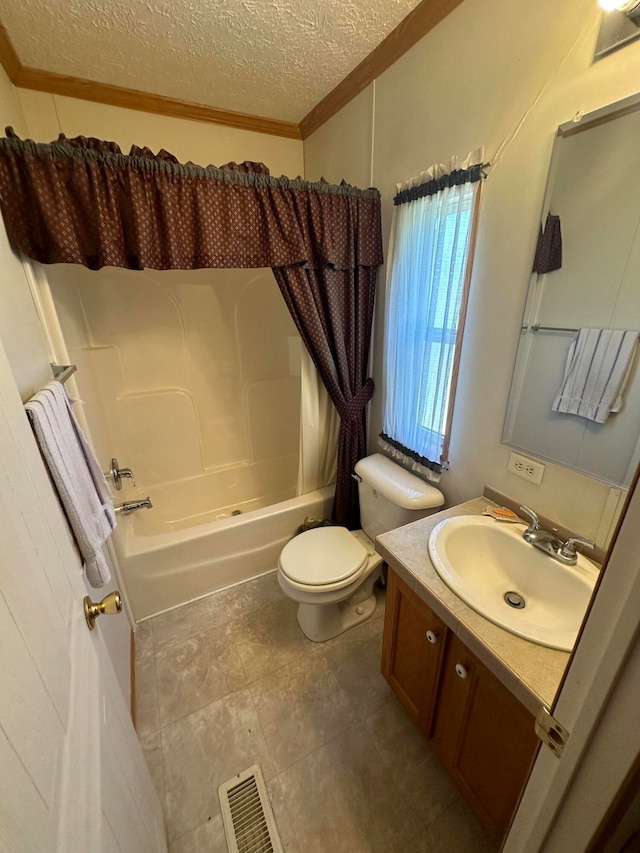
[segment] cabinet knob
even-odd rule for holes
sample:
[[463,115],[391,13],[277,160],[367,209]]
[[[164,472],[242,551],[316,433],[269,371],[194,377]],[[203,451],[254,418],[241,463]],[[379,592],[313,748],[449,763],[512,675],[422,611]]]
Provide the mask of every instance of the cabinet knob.
[[428,630],[426,633],[426,637],[429,643],[433,644],[437,643],[439,639],[439,635],[437,631]]
[[457,663],[455,667],[455,671],[458,676],[462,679],[467,678],[468,672],[467,668],[463,664]]

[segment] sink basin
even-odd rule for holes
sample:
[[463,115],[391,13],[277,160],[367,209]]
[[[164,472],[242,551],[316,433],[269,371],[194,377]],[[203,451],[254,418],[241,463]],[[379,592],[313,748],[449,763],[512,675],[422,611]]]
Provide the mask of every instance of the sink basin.
[[566,566],[522,539],[526,525],[501,523],[484,516],[460,516],[443,521],[435,527],[429,538],[429,554],[436,570],[444,582],[468,605],[486,618],[510,632],[540,645],[564,651],[572,650],[598,575],[596,566],[579,554],[577,566]]

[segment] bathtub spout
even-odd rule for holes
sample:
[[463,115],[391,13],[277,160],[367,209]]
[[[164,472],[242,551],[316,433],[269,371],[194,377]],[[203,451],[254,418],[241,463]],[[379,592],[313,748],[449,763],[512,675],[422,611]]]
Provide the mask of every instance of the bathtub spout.
[[118,513],[128,514],[144,508],[152,508],[152,503],[149,497],[142,499],[127,501],[114,507],[115,511]]

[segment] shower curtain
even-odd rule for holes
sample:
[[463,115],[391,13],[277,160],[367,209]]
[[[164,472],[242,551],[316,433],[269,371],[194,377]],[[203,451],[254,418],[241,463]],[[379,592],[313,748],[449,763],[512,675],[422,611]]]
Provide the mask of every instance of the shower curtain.
[[301,495],[334,483],[336,479],[337,469],[337,447],[340,418],[305,346],[301,350],[301,410],[299,467],[298,472],[297,495]]
[[339,186],[271,176],[264,164],[229,164],[221,169],[180,163],[165,150],[155,156],[149,149],[133,147],[127,157],[115,143],[81,137],[43,144],[20,140],[7,128],[8,138],[0,140],[0,195],[7,228],[15,244],[28,256],[43,263],[78,263],[95,270],[107,265],[131,269],[272,268],[299,330],[340,417],[336,496],[333,514],[337,522],[352,528],[359,526],[358,494],[350,473],[358,459],[366,454],[365,407],[373,392],[373,381],[366,377],[377,269],[382,261],[380,195],[376,189],[359,190],[344,183]]

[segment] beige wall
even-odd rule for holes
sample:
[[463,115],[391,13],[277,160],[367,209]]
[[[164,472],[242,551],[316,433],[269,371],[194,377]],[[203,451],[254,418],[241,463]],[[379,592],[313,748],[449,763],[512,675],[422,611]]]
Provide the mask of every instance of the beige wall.
[[372,84],[356,97],[335,117],[323,125],[304,143],[305,163],[305,176],[307,180],[318,180],[322,177],[333,183],[339,183],[343,178],[353,185],[362,188],[372,186],[374,105],[374,88]]
[[[5,349],[23,402],[51,378],[48,353],[43,333],[35,313],[22,263],[10,246],[4,225],[0,222],[0,338]],[[17,92],[0,66],[0,110],[2,128],[11,124],[19,135],[26,133],[26,126]]]
[[[450,504],[479,494],[486,482],[589,536],[596,536],[610,489],[603,483],[549,463],[541,486],[530,485],[506,471],[509,449],[500,441],[546,180],[546,175],[556,127],[580,111],[586,112],[634,93],[639,88],[640,44],[632,45],[593,65],[592,60],[600,14],[595,0],[539,0],[535,3],[506,3],[502,0],[468,0],[390,68],[368,90],[305,141],[306,178],[361,182],[370,169],[383,197],[384,240],[387,245],[394,186],[432,164],[484,145],[486,158],[494,164],[483,191],[479,233],[450,454],[451,467],[440,483]],[[380,430],[382,398],[380,341],[383,327],[384,269],[380,278],[375,326],[373,374],[378,386],[371,413],[371,444]],[[370,112],[363,115],[363,102],[370,104]]]
[[40,142],[54,140],[61,131],[68,137],[83,135],[113,141],[127,154],[132,144],[149,147],[155,152],[164,149],[175,155],[181,162],[191,161],[199,165],[211,165],[219,166],[231,161],[242,162],[246,160],[264,162],[274,176],[287,175],[293,178],[303,173],[303,145],[301,141],[206,123],[168,117],[28,90],[18,89],[19,98],[23,108],[28,136]]

